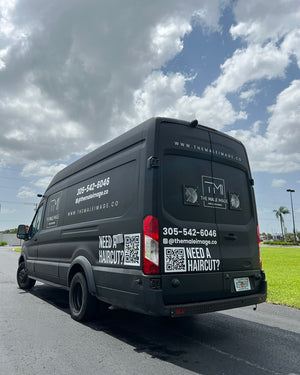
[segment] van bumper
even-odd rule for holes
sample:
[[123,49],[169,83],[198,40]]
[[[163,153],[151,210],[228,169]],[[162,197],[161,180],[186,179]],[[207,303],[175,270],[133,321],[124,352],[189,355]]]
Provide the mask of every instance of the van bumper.
[[266,301],[267,293],[267,282],[263,281],[261,284],[261,288],[259,293],[234,297],[215,300],[199,302],[195,303],[179,304],[171,305],[164,305],[162,309],[156,312],[159,315],[175,317],[179,317],[212,312],[219,311],[252,305],[255,305]]

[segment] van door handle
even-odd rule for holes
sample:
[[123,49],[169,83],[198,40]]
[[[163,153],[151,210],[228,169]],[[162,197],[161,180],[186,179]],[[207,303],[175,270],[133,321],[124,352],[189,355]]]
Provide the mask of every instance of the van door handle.
[[224,239],[231,240],[237,240],[238,237],[234,234],[230,233],[229,234],[224,236],[226,238]]

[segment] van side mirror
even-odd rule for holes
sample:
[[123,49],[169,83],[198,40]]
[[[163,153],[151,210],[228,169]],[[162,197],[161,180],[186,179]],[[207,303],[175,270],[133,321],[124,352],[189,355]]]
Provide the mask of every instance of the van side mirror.
[[28,226],[24,225],[19,225],[18,227],[17,234],[17,238],[25,240],[28,240],[29,236],[28,230]]

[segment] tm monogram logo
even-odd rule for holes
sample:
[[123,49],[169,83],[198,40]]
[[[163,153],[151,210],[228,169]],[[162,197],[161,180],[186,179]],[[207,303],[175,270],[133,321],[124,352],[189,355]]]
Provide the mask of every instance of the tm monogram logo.
[[225,183],[224,179],[207,176],[202,176],[202,193],[201,200],[203,201],[204,207],[226,209],[228,201],[227,201],[225,189]]
[[222,182],[218,184],[215,183],[217,182],[211,181],[204,181],[204,190],[207,191],[208,195],[214,195],[218,194],[224,196],[225,189],[224,186],[224,182]]

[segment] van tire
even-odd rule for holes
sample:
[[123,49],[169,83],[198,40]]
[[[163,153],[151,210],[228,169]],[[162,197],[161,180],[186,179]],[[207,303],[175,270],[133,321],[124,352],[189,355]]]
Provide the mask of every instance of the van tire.
[[89,321],[94,319],[96,315],[97,309],[97,299],[89,293],[86,278],[82,272],[77,272],[74,276],[71,281],[69,293],[69,304],[71,316],[74,320],[83,322],[84,321]]
[[25,290],[30,290],[35,284],[36,282],[37,281],[28,277],[28,272],[26,267],[25,262],[21,262],[17,270],[17,281],[19,288]]

